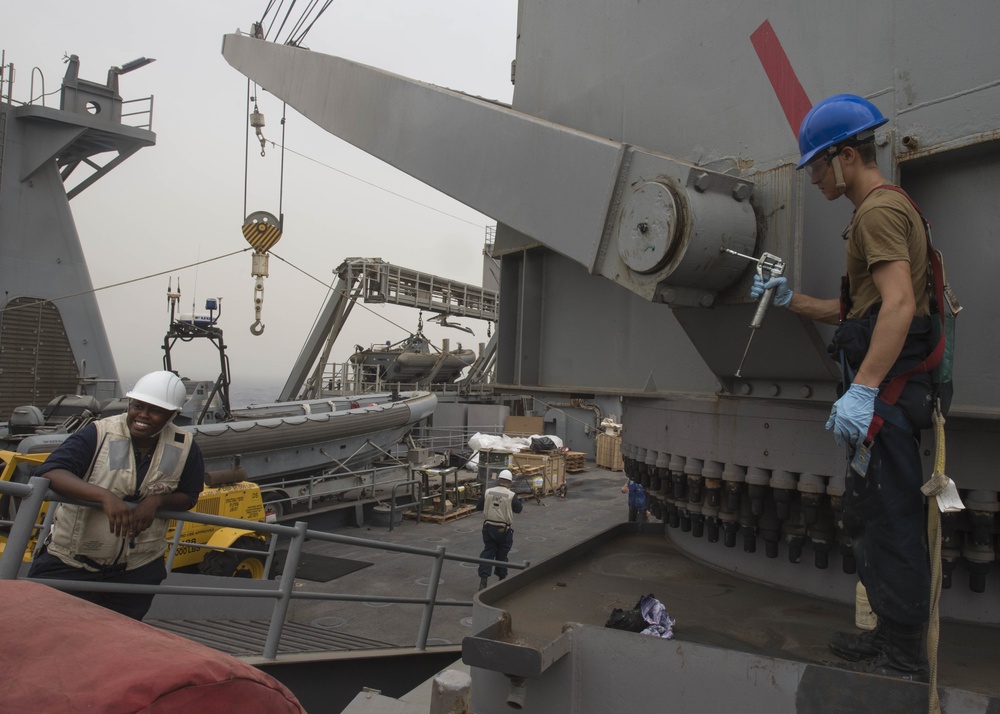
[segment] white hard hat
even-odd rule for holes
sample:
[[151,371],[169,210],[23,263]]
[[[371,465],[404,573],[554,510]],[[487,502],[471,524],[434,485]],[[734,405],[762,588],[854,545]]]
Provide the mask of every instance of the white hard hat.
[[127,393],[126,397],[147,403],[167,410],[178,411],[182,409],[187,398],[187,391],[181,379],[173,373],[168,371],[156,371],[139,378],[132,390]]
[[505,469],[499,473],[497,477],[498,481],[501,480],[505,480],[512,483],[513,478],[511,470]]

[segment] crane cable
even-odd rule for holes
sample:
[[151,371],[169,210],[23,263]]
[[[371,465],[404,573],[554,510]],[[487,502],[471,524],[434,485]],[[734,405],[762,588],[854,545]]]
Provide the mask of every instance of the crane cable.
[[[320,0],[310,0],[307,6],[293,22],[291,27],[283,42],[279,40],[283,30],[291,18],[297,0],[292,0],[285,11],[278,27],[274,30],[275,23],[279,22],[285,0],[281,0],[278,4],[267,30],[263,34],[264,40],[272,36],[272,29],[274,32],[271,41],[292,46],[300,46],[313,26],[332,4],[332,0],[324,0],[323,5],[316,10]],[[274,0],[270,0],[257,25],[262,31],[264,22],[274,6]]]
[[[312,275],[306,271],[277,254],[272,252],[271,255],[298,271],[307,277],[321,284],[330,292],[337,292],[333,286]],[[413,334],[411,331],[372,309],[360,302],[354,303],[385,321],[412,336]],[[338,293],[344,297],[350,297],[349,292]]]
[[110,289],[177,272],[229,257],[249,251],[252,248],[248,247],[242,249],[178,267],[165,270],[139,277],[87,290],[51,298],[45,298],[19,305],[5,307],[0,310],[0,315],[11,311],[35,306],[46,303],[54,303],[59,301],[91,294]]
[[267,140],[273,147],[280,148],[284,151],[317,164],[325,168],[396,197],[443,215],[479,228],[487,228],[481,224],[448,212],[389,189],[338,168],[325,163],[308,155],[286,146],[282,146],[272,140]]
[[[0,315],[15,311],[38,306],[47,303],[55,303],[60,301],[91,294],[178,272],[244,253],[253,249],[248,247],[196,262],[176,267],[139,277],[87,290],[51,298],[38,299],[26,303],[15,305],[9,305],[0,309]],[[322,285],[330,292],[334,291],[333,286],[311,274],[300,267],[278,255],[272,253],[275,257],[312,280]],[[371,308],[359,302],[359,306],[411,336],[413,332]]]

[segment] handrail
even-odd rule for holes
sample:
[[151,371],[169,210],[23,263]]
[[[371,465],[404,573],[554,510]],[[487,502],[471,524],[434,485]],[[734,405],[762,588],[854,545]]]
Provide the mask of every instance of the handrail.
[[[530,567],[530,562],[502,562],[471,556],[448,554],[443,545],[432,549],[310,530],[304,521],[298,521],[292,526],[248,521],[203,513],[160,510],[156,516],[178,521],[178,532],[183,521],[227,527],[233,527],[292,538],[285,559],[281,580],[277,590],[265,590],[236,587],[231,588],[178,585],[142,585],[84,581],[32,580],[66,591],[78,591],[271,598],[275,601],[263,654],[265,660],[275,660],[284,622],[292,599],[403,604],[422,604],[424,608],[415,648],[422,651],[426,646],[433,610],[436,605],[470,607],[472,600],[437,600],[437,587],[444,560],[504,567],[521,570]],[[433,558],[427,596],[418,598],[298,591],[293,586],[303,544],[308,539]],[[99,508],[96,504],[65,498],[49,490],[49,480],[33,475],[26,484],[0,480],[0,493],[23,498],[8,535],[6,547],[0,557],[0,580],[17,580],[23,555],[29,543],[45,500]]]
[[419,524],[423,497],[422,483],[422,479],[413,479],[408,481],[398,482],[392,486],[390,494],[390,510],[389,531],[391,532],[394,528],[396,505],[396,487],[417,484],[417,498],[413,503],[400,505],[400,510],[406,510],[416,508],[416,520]]
[[[145,129],[151,131],[153,120],[153,107],[154,97],[151,95],[146,97],[122,101],[122,121],[129,117],[145,117],[145,123],[134,123],[131,119],[128,125],[136,128]],[[130,104],[136,104],[139,108],[132,112]],[[127,107],[130,111],[124,111]]]
[[[192,541],[181,541],[183,528],[178,526],[174,528],[174,533],[167,551],[165,567],[169,573],[172,569],[178,547],[182,545],[189,548],[250,555],[260,555],[260,551],[243,548],[227,547]],[[263,569],[265,573],[270,573],[276,551],[278,538],[271,538],[268,547]],[[55,512],[53,508],[46,514],[46,520],[43,524],[42,528],[43,532],[49,523],[49,513]],[[248,528],[245,530],[254,530]]]

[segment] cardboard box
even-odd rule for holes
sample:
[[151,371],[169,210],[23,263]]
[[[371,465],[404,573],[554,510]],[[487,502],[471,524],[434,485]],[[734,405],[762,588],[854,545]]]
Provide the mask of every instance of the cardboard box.
[[510,436],[529,436],[542,434],[544,427],[543,417],[508,416],[505,421],[504,433]]
[[608,468],[613,471],[622,471],[624,467],[623,458],[621,451],[621,437],[604,434],[598,434],[596,438],[596,464],[600,467]]

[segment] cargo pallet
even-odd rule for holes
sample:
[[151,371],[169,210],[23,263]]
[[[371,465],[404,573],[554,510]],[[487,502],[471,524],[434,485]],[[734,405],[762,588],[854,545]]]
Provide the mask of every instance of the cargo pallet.
[[565,468],[568,473],[576,473],[586,469],[586,454],[583,452],[565,452]]
[[[463,518],[477,511],[475,505],[467,505],[461,507],[455,508],[447,513],[443,514],[425,511],[420,513],[420,519],[436,523],[446,523]],[[416,520],[417,514],[413,511],[407,511],[403,513],[403,519]]]

